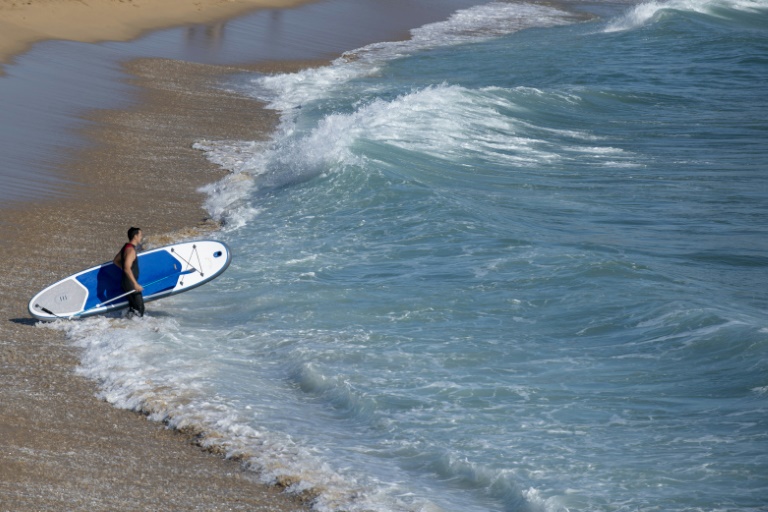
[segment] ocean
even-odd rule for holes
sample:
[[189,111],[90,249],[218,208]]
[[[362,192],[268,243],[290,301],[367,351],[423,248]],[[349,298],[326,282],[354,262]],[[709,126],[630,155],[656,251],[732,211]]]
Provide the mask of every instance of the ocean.
[[768,511],[768,30],[768,2],[755,0],[678,0],[646,2],[597,1],[552,3],[494,2],[460,9],[443,21],[415,28],[410,39],[352,48],[327,66],[286,75],[238,74],[220,85],[266,103],[282,117],[269,142],[200,140],[195,147],[233,173],[206,188],[208,211],[224,225],[215,236],[231,246],[235,258],[226,274],[194,292],[152,303],[144,320],[107,317],[56,323],[83,352],[79,372],[99,382],[100,396],[119,407],[145,411],[153,419],[204,432],[201,442],[240,460],[260,480],[306,496],[317,511]]

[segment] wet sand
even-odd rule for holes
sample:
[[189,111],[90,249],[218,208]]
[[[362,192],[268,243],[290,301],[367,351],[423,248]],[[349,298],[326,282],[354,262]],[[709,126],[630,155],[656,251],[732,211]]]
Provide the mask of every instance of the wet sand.
[[[35,292],[66,275],[111,258],[124,241],[126,228],[136,224],[144,230],[148,246],[197,235],[217,229],[202,207],[203,196],[197,189],[224,176],[224,172],[191,147],[198,140],[254,140],[268,136],[277,121],[275,112],[261,109],[255,101],[213,87],[224,75],[246,71],[291,71],[320,63],[295,60],[256,64],[209,65],[158,58],[131,58],[121,65],[130,84],[113,95],[115,103],[127,102],[130,106],[117,109],[90,109],[77,115],[75,139],[83,141],[58,154],[42,151],[61,179],[60,192],[31,201],[25,198],[0,205],[0,260],[5,271],[0,282],[0,457],[0,510],[18,511],[47,510],[306,510],[309,504],[280,492],[280,487],[255,484],[256,475],[242,469],[239,463],[197,447],[196,433],[171,430],[136,413],[116,409],[95,397],[97,384],[76,375],[79,351],[67,343],[61,332],[38,326],[27,314],[27,301]],[[415,5],[407,17],[385,2],[368,2],[381,8],[376,20],[380,33],[344,19],[357,33],[345,38],[333,34],[333,27],[320,36],[334,42],[330,49],[382,40],[383,33],[402,38],[407,28],[443,18],[453,9],[445,4],[442,11]],[[14,122],[0,118],[0,135],[14,129]],[[43,116],[32,129],[46,130]],[[386,23],[380,13],[387,13],[393,21]],[[84,32],[83,40],[99,39]],[[54,36],[37,33],[37,40]],[[0,0],[3,9],[11,0]],[[235,2],[241,10],[246,2]],[[33,176],[28,186],[36,187]]]
[[268,134],[274,122],[274,113],[254,108],[253,101],[210,89],[209,82],[227,69],[162,60],[133,61],[129,67],[142,89],[139,107],[126,111],[100,111],[89,116],[94,123],[87,132],[94,145],[76,156],[69,171],[81,184],[79,193],[71,198],[4,209],[0,232],[3,240],[2,259],[7,276],[0,281],[0,369],[0,436],[4,443],[0,455],[0,510],[300,510],[306,507],[277,489],[253,483],[254,477],[236,463],[194,447],[194,433],[176,433],[133,412],[118,410],[95,398],[96,385],[74,374],[79,355],[57,331],[35,325],[26,312],[26,302],[34,291],[81,268],[85,264],[109,260],[125,239],[124,226],[140,225],[153,243],[183,237],[214,228],[201,206],[202,196],[195,189],[220,178],[224,174],[189,145],[198,138],[220,139]]

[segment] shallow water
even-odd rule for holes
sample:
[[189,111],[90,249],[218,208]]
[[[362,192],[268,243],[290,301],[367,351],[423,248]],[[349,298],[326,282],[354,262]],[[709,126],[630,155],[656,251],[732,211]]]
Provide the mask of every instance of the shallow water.
[[217,65],[245,65],[267,61],[332,59],[344,51],[381,39],[405,36],[410,28],[450,14],[453,10],[477,4],[483,0],[411,0],[405,4],[378,0],[326,0],[291,9],[262,9],[234,19],[156,31],[134,41],[93,44],[57,40],[40,42],[2,67],[3,74],[0,78],[0,154],[4,158],[0,170],[0,206],[72,196],[82,192],[76,179],[65,172],[66,164],[76,158],[78,150],[88,143],[78,131],[87,125],[82,113],[98,109],[125,109],[137,100],[137,89],[127,83],[131,78],[121,66],[123,62],[138,58],[162,58]]
[[102,382],[103,396],[120,407],[141,408],[177,427],[197,426],[268,481],[291,478],[294,491],[313,489],[316,510],[537,511],[762,510],[768,495],[768,341],[766,267],[768,180],[762,165],[767,159],[768,4],[755,1],[677,1],[633,5],[617,3],[566,4],[601,17],[589,21],[553,7],[522,3],[493,3],[460,11],[444,22],[416,29],[409,42],[373,44],[350,52],[329,66],[292,75],[239,77],[223,85],[267,101],[282,113],[282,123],[270,142],[200,141],[198,147],[234,173],[210,188],[209,210],[226,224],[220,237],[232,246],[236,258],[225,275],[200,290],[152,304],[152,316],[140,322],[103,317],[60,326],[85,350],[81,372]]

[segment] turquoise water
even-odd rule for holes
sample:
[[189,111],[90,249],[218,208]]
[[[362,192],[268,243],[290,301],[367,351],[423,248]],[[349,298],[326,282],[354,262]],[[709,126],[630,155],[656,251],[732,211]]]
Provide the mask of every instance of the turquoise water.
[[199,291],[154,303],[146,320],[90,319],[66,327],[85,350],[81,372],[102,382],[103,396],[118,406],[142,409],[178,427],[197,425],[267,482],[290,479],[292,492],[313,492],[316,510],[503,511],[757,511],[768,507],[768,173],[768,2],[740,0],[681,1],[644,3],[570,2],[565,6],[598,16],[592,19],[538,4],[492,3],[460,11],[446,21],[416,29],[410,42],[377,44],[351,51],[328,67],[290,75],[237,77],[222,86],[262,99],[281,112],[282,123],[270,142],[200,141],[198,147],[234,174],[209,188],[209,210],[225,224],[220,236],[236,254],[228,273]]

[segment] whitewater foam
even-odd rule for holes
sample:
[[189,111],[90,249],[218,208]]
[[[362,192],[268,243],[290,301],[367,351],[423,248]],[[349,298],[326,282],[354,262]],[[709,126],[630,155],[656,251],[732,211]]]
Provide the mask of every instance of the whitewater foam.
[[731,12],[754,13],[767,10],[768,6],[763,0],[671,0],[669,1],[658,1],[646,2],[636,6],[630,10],[624,15],[610,21],[604,29],[605,33],[633,30],[660,19],[669,11],[683,11],[725,18]]
[[480,41],[532,27],[546,27],[574,22],[573,14],[551,7],[533,4],[492,2],[488,4],[458,11],[446,21],[429,24],[411,31],[411,38],[405,41],[375,43],[347,53],[326,67],[306,70],[296,73],[260,77],[253,81],[252,95],[267,103],[267,108],[281,110],[285,114],[314,100],[338,95],[343,97],[345,93],[344,84],[353,80],[379,73],[383,63],[429,49]]
[[218,222],[227,230],[239,229],[258,215],[259,209],[248,203],[246,199],[255,187],[254,178],[266,172],[266,155],[269,146],[267,142],[239,141],[212,141],[202,140],[193,144],[193,148],[205,152],[208,160],[231,172],[218,181],[200,188],[199,192],[206,194],[204,206],[214,220]]
[[[200,446],[224,453],[227,457],[242,460],[245,467],[253,471],[263,483],[284,485],[286,492],[312,498],[314,510],[329,512],[342,508],[352,511],[370,510],[376,507],[364,496],[376,496],[375,488],[363,493],[363,486],[351,473],[343,476],[309,448],[296,443],[290,436],[254,427],[247,408],[239,408],[237,402],[230,402],[210,387],[210,382],[215,379],[220,366],[198,339],[181,331],[177,318],[185,315],[177,310],[173,318],[149,314],[141,319],[123,319],[116,316],[90,318],[79,322],[59,321],[37,325],[62,331],[77,346],[83,349],[78,373],[97,382],[100,390],[98,396],[116,407],[144,413],[152,420],[162,422],[173,428],[197,433]],[[165,299],[165,308],[173,299]]]

